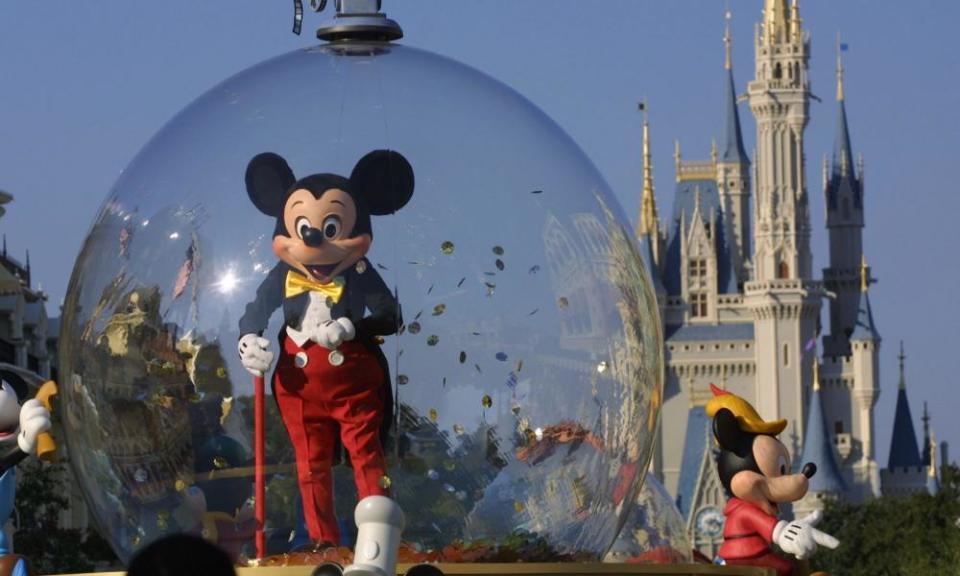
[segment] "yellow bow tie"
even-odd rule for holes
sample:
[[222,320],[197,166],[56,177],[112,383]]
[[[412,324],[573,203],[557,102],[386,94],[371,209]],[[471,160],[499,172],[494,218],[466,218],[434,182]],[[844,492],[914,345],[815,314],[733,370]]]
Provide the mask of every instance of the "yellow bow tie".
[[344,279],[341,277],[337,277],[330,283],[324,284],[314,281],[297,272],[290,270],[285,278],[285,297],[290,298],[309,291],[314,291],[319,292],[331,298],[334,303],[338,303],[344,290]]

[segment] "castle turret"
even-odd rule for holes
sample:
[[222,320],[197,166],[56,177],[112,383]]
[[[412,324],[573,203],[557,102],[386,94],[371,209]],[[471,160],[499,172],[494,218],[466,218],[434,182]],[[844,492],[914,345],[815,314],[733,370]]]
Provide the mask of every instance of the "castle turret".
[[643,183],[639,217],[637,227],[637,235],[640,246],[640,253],[650,275],[656,294],[662,317],[666,300],[666,291],[662,278],[661,272],[663,236],[660,229],[654,189],[652,169],[652,159],[647,106],[646,102],[641,102],[639,108],[643,115],[642,142],[643,156]]
[[907,396],[905,373],[905,356],[902,343],[899,357],[900,375],[891,441],[887,468],[883,472],[883,495],[902,495],[927,489],[928,478],[928,467],[923,465]]
[[869,295],[869,286],[871,282],[870,269],[867,265],[865,257],[861,256],[859,275],[859,299],[856,311],[856,325],[850,337],[851,355],[850,359],[853,373],[853,383],[851,409],[852,427],[855,438],[860,439],[859,450],[855,446],[852,458],[855,485],[869,487],[869,493],[863,496],[879,496],[880,486],[874,446],[874,419],[873,410],[879,397],[879,351],[881,339],[874,321]]
[[824,340],[826,354],[836,356],[850,355],[849,339],[857,320],[859,276],[857,268],[863,255],[862,234],[864,223],[862,158],[859,170],[855,168],[845,108],[844,69],[841,54],[842,45],[838,37],[837,56],[837,121],[832,158],[829,166],[824,165],[824,188],[826,211],[826,222],[829,235],[830,257],[830,266],[824,270],[824,281],[827,289],[837,295],[830,303],[830,336]]

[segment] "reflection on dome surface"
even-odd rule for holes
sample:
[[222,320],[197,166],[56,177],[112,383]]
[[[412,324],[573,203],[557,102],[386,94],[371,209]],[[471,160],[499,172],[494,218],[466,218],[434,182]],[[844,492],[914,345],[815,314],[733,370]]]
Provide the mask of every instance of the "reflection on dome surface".
[[692,549],[683,519],[663,485],[653,475],[648,475],[636,499],[635,505],[616,541],[604,558],[604,562],[621,563],[666,564],[692,562]]
[[[65,427],[74,470],[100,527],[124,561],[151,540],[170,532],[195,532],[223,544],[237,558],[253,555],[253,381],[238,359],[239,318],[276,260],[271,248],[275,222],[252,206],[244,187],[244,171],[253,156],[269,150],[283,156],[297,176],[323,172],[348,175],[359,158],[377,148],[400,151],[416,174],[416,191],[402,211],[372,218],[373,243],[366,260],[398,298],[405,324],[381,341],[396,402],[386,449],[388,474],[381,480],[406,512],[408,552],[448,560],[597,559],[613,541],[647,468],[660,400],[663,363],[656,302],[625,219],[602,178],[576,145],[545,115],[509,88],[457,62],[404,46],[352,47],[348,52],[328,46],[289,53],[244,71],[203,95],[170,121],[140,152],[108,194],[76,262],[65,305],[60,351]],[[271,553],[286,551],[303,533],[293,451],[274,401],[267,399],[267,536]],[[353,538],[354,473],[344,464],[336,468],[337,511],[345,545]],[[284,314],[276,312],[264,333],[276,353]]]

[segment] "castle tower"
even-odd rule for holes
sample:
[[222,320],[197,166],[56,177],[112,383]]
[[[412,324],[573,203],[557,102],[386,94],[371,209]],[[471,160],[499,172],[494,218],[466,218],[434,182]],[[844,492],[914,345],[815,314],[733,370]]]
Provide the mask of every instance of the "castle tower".
[[726,16],[727,23],[724,36],[725,52],[725,67],[727,79],[724,110],[725,128],[723,143],[723,151],[719,154],[717,162],[717,185],[726,215],[725,222],[728,227],[728,236],[732,245],[732,262],[736,277],[742,283],[748,279],[747,264],[751,254],[749,221],[750,175],[750,160],[744,148],[732,67],[730,22],[731,14],[728,10]]
[[851,404],[852,432],[855,438],[859,440],[859,450],[851,456],[854,483],[867,491],[860,496],[877,496],[880,492],[879,477],[874,450],[874,425],[873,410],[879,396],[879,351],[881,339],[874,322],[869,296],[870,270],[866,263],[865,257],[861,256],[859,301],[856,311],[855,325],[850,336],[850,345],[852,350],[851,361],[853,372],[853,386]]
[[802,457],[794,459],[796,469],[808,462],[814,463],[817,467],[817,473],[810,479],[808,492],[805,497],[793,505],[795,518],[802,518],[814,510],[823,510],[826,500],[836,498],[844,493],[846,489],[834,454],[834,447],[828,432],[820,391],[819,362],[814,357],[813,366],[813,382],[809,405],[805,439]]
[[766,417],[788,419],[785,437],[793,453],[800,453],[804,432],[806,404],[805,394],[811,381],[810,364],[801,361],[804,348],[815,339],[822,295],[822,284],[812,281],[809,214],[805,180],[803,136],[808,119],[808,73],[809,41],[802,27],[796,1],[789,10],[786,0],[766,0],[762,20],[756,35],[755,79],[748,85],[749,104],[757,124],[757,151],[754,160],[754,238],[751,281],[744,284],[744,302],[754,316],[756,372],[756,409]]
[[900,378],[898,386],[898,393],[887,469],[882,471],[882,489],[884,495],[902,495],[927,489],[928,467],[923,466],[914,427],[906,390],[903,344],[901,341],[901,349],[899,357],[900,369]]
[[863,253],[862,236],[864,220],[862,159],[859,176],[854,166],[845,108],[844,69],[841,54],[842,45],[838,37],[837,56],[837,94],[838,112],[833,153],[829,168],[824,160],[824,187],[827,227],[829,235],[830,267],[823,270],[825,287],[837,295],[830,303],[830,337],[824,339],[825,353],[834,356],[845,356],[850,354],[849,337],[853,330],[857,314],[859,276],[857,268]]

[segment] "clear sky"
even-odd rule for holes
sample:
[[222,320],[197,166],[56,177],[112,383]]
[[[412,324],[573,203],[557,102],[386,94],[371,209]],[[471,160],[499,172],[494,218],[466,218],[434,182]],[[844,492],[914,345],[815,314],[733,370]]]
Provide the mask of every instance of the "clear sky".
[[[327,15],[306,14],[303,37],[290,34],[294,3],[276,0],[129,2],[34,2],[9,0],[0,3],[0,187],[17,197],[0,223],[10,251],[20,259],[30,249],[34,278],[51,295],[50,314],[56,316],[79,245],[105,194],[138,149],[178,110],[219,81],[266,58],[317,42],[311,32]],[[877,409],[877,459],[886,466],[896,391],[898,340],[906,340],[908,388],[918,431],[923,400],[929,401],[935,432],[960,452],[960,392],[954,367],[960,307],[957,299],[960,196],[954,170],[960,145],[960,48],[955,39],[960,3],[926,0],[904,2],[804,0],[800,12],[812,36],[811,87],[824,102],[812,104],[806,147],[816,270],[827,265],[819,159],[831,149],[835,121],[834,44],[838,30],[851,48],[845,53],[847,109],[854,151],[866,157],[866,254],[879,282],[870,291],[876,320],[882,338],[881,395]],[[719,0],[607,0],[600,2],[565,0],[385,0],[385,11],[405,27],[404,43],[448,55],[504,81],[532,100],[569,132],[602,171],[628,213],[636,219],[641,177],[639,99],[647,98],[651,111],[655,181],[661,216],[669,213],[673,188],[673,139],[681,139],[685,158],[708,158],[711,138],[722,134],[724,3]],[[753,29],[763,7],[761,0],[732,0],[735,74],[741,92],[752,75]],[[756,127],[745,105],[741,110],[748,150],[752,150]]]

